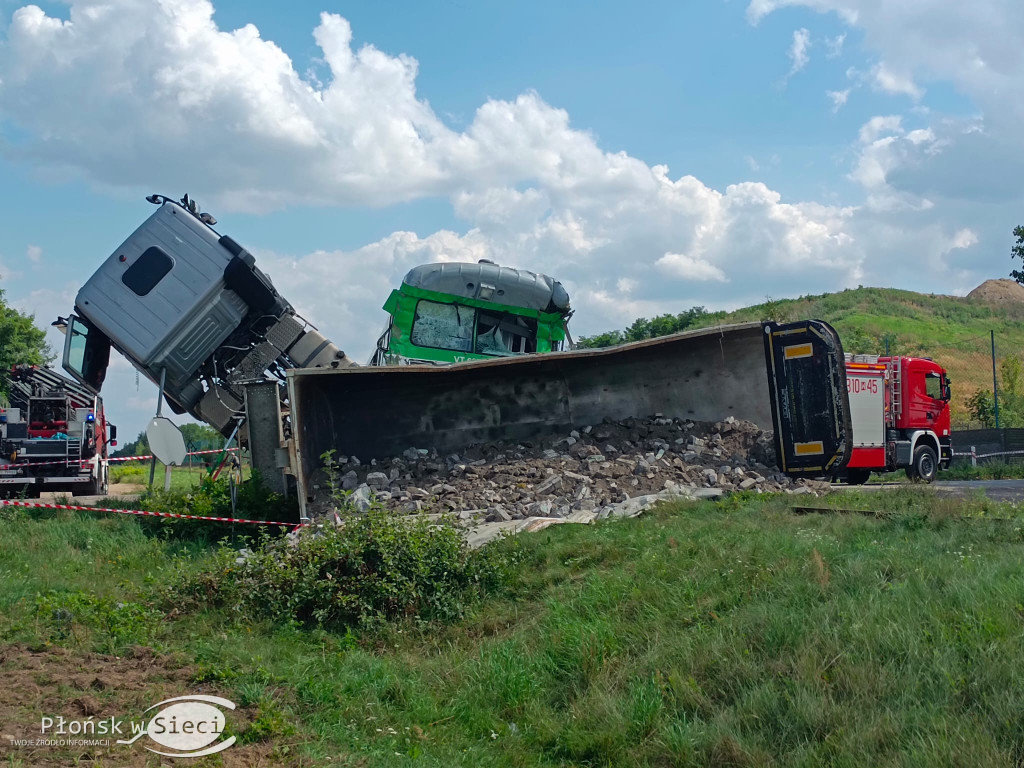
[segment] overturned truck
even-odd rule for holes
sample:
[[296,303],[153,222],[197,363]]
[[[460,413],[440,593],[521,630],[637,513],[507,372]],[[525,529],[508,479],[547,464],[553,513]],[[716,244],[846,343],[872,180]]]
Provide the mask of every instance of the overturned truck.
[[[101,389],[112,347],[157,385],[172,410],[206,422],[250,447],[254,466],[273,489],[297,492],[302,515],[316,492],[314,477],[327,450],[368,459],[397,455],[411,447],[455,451],[480,442],[522,440],[608,421],[654,415],[711,422],[732,416],[774,431],[778,468],[792,476],[828,476],[847,463],[850,451],[850,414],[840,339],[829,325],[816,319],[786,324],[756,322],[710,328],[600,350],[557,350],[567,335],[568,299],[560,285],[545,276],[491,265],[442,265],[414,270],[385,306],[393,318],[379,344],[373,362],[402,364],[360,366],[303,319],[256,266],[254,257],[234,240],[213,230],[216,221],[186,196],[180,203],[156,194],[147,199],[160,207],[102,263],[76,297],[74,313],[68,318],[63,367],[95,393]],[[512,306],[509,301],[526,283],[551,291],[551,306]],[[438,338],[453,338],[469,360],[452,363],[451,349],[438,352]],[[427,331],[416,337],[416,324],[422,316]],[[454,318],[456,333],[441,327]],[[431,274],[446,276],[423,287]]]

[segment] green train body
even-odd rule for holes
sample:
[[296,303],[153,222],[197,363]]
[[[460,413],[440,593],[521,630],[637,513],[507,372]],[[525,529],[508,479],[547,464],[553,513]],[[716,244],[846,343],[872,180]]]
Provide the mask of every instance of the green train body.
[[424,265],[409,271],[398,289],[392,291],[383,307],[390,316],[389,325],[380,338],[371,365],[393,365],[421,363],[446,363],[556,351],[561,350],[568,337],[567,323],[571,313],[568,295],[559,282],[545,275],[506,267],[483,261],[477,264],[445,263]]

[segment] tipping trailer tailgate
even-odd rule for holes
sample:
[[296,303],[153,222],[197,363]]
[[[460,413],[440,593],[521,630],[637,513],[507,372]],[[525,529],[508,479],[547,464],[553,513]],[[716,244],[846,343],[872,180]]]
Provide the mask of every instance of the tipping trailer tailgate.
[[782,325],[766,324],[764,330],[765,354],[773,384],[771,401],[778,463],[783,472],[792,476],[813,476],[829,475],[848,464],[852,450],[852,433],[850,403],[846,385],[844,355],[838,335],[832,327],[821,321],[806,321]]
[[[469,362],[445,366],[412,366],[293,370],[288,372],[293,458],[301,509],[314,494],[314,475],[322,465],[321,455],[330,449],[365,460],[400,454],[410,447],[457,451],[475,443],[497,440],[527,440],[544,434],[563,433],[592,423],[653,415],[715,422],[731,415],[775,431],[782,468],[793,474],[825,474],[824,466],[840,466],[848,459],[849,407],[845,392],[842,349],[836,334],[825,322],[809,321],[783,326],[759,322],[709,328],[615,347]],[[786,357],[776,335],[791,332],[790,338],[812,347],[808,358]],[[811,462],[797,445],[820,443],[821,453]]]

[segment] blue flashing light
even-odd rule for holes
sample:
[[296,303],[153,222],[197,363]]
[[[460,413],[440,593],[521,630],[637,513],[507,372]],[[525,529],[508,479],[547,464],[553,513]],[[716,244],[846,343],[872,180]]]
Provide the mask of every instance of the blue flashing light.
[[95,420],[95,414],[91,412],[87,414],[86,419],[87,422],[94,422]]

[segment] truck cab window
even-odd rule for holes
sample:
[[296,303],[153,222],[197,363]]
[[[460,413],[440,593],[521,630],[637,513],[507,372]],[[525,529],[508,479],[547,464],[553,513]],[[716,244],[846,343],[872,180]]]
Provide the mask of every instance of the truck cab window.
[[925,374],[925,391],[927,396],[933,399],[938,400],[942,399],[943,391],[941,377],[938,373],[930,372]]
[[471,308],[458,305],[422,300],[417,304],[410,336],[411,342],[417,346],[470,352],[473,344],[473,333],[476,311]]
[[163,278],[172,269],[174,262],[172,258],[158,247],[154,246],[146,249],[122,275],[122,282],[139,296],[146,296]]

